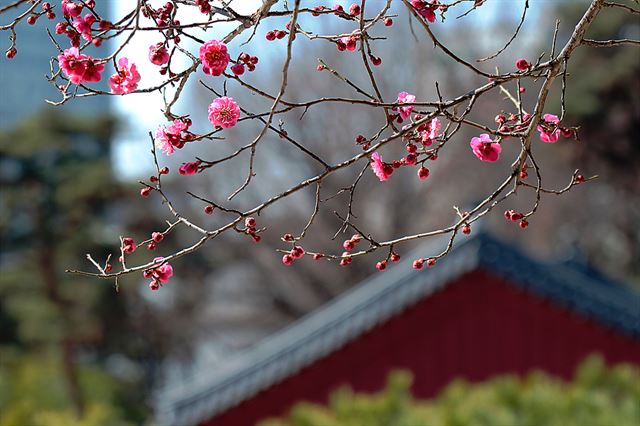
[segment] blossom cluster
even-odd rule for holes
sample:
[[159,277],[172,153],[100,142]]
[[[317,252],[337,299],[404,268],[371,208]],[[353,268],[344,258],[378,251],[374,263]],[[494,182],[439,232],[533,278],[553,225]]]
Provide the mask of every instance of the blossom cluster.
[[143,276],[148,279],[152,280],[148,287],[152,290],[158,290],[162,284],[166,284],[173,275],[173,269],[171,265],[167,262],[165,262],[163,257],[156,257],[153,262],[159,265],[151,268],[147,269],[143,272]]
[[78,47],[73,47],[64,50],[62,54],[58,55],[58,61],[61,69],[73,84],[79,84],[87,82],[99,82],[101,79],[101,75],[105,67],[103,62],[84,54],[79,53]]
[[193,134],[187,131],[192,122],[188,119],[176,119],[168,126],[161,126],[156,130],[155,137],[155,143],[157,148],[158,148],[167,155],[174,154],[175,150],[183,148],[185,144],[193,139]]
[[411,4],[421,16],[425,18],[428,22],[433,23],[436,19],[436,11],[439,8],[444,11],[448,10],[446,5],[439,5],[437,1],[433,1],[429,2],[422,0],[411,0]]
[[139,73],[135,64],[129,62],[127,58],[123,57],[118,61],[118,68],[115,70],[118,72],[109,78],[109,84],[113,94],[127,94],[132,92],[136,89],[141,78]]
[[[247,179],[227,200],[244,190],[258,173],[254,168],[258,143],[272,131],[288,144],[324,166],[317,174],[247,210],[238,210],[243,203],[224,205],[190,192],[196,202],[204,203],[203,214],[232,217],[227,224],[212,230],[177,213],[159,181],[170,169],[158,165],[165,159],[154,157],[158,172],[141,184],[140,195],[146,198],[159,193],[178,221],[162,232],[154,232],[149,240],[136,242],[131,236],[120,240],[122,272],[139,271],[156,291],[174,275],[170,262],[178,256],[159,257],[138,267],[125,267],[125,258],[143,246],[154,251],[173,226],[187,226],[202,234],[203,243],[228,230],[260,242],[266,227],[258,228],[256,218],[271,204],[308,187],[317,186],[316,208],[300,236],[283,235],[282,263],[290,266],[305,256],[349,266],[356,258],[384,248],[388,256],[377,258],[376,269],[382,271],[401,258],[396,250],[399,244],[431,234],[450,234],[452,243],[458,233],[470,235],[472,223],[508,197],[500,198],[500,190],[469,212],[459,212],[455,224],[435,232],[381,242],[362,230],[363,224],[352,213],[353,194],[361,177],[383,183],[408,170],[426,185],[430,185],[431,166],[449,143],[462,143],[469,161],[482,161],[482,167],[507,169],[513,188],[535,189],[540,200],[540,170],[531,153],[534,147],[557,143],[561,137],[577,139],[577,128],[566,126],[564,99],[560,114],[542,113],[549,88],[569,58],[516,59],[506,72],[493,71],[483,60],[469,61],[446,48],[432,30],[433,26],[444,24],[452,9],[463,10],[462,17],[483,5],[484,1],[432,0],[409,0],[401,2],[380,2],[381,7],[354,1],[348,6],[333,0],[325,4],[303,5],[281,2],[281,7],[271,8],[276,2],[265,1],[253,14],[240,14],[229,1],[219,6],[208,0],[133,2],[131,15],[113,22],[101,18],[94,0],[61,0],[54,5],[48,2],[26,2],[24,18],[32,26],[41,16],[58,20],[55,26],[55,44],[61,47],[50,79],[63,96],[61,104],[74,97],[160,93],[165,97],[162,111],[166,119],[153,133],[154,148],[168,156],[188,146],[182,154],[192,154],[205,140],[244,138],[245,133],[230,129],[253,120],[263,129],[234,153],[212,161],[197,155],[177,166],[176,175],[191,176],[205,172],[220,163],[249,154]],[[376,80],[386,68],[376,50],[382,46],[396,48],[404,44],[389,44],[395,18],[400,22],[402,10],[412,23],[425,35],[441,53],[481,78],[483,85],[445,101],[438,90],[438,100],[427,101],[410,79],[389,79],[386,85],[401,84],[390,97]],[[355,109],[362,105],[380,112],[378,130],[355,136],[356,155],[336,162],[313,152],[307,141],[298,141],[287,133],[287,113],[301,111],[300,120],[318,104],[329,105],[341,103]],[[338,246],[336,254],[316,253],[303,240],[323,202],[349,192],[348,211],[339,231],[357,232]],[[278,91],[263,88],[253,72],[261,65],[248,46],[256,37],[268,40],[268,47],[287,54]],[[311,71],[316,67],[318,78],[336,78],[337,84],[356,91],[349,96],[323,95],[309,101],[297,101],[286,85],[300,76],[300,70]],[[508,93],[514,109],[497,112],[493,124],[468,115],[479,96],[500,90]],[[192,86],[195,75],[212,94],[206,111],[180,111],[179,97],[189,82]],[[313,66],[291,58],[300,48],[303,43],[322,43],[341,52],[337,66],[322,58]],[[326,194],[325,177],[358,162],[363,168],[353,185],[341,189],[336,195]],[[127,46],[137,33],[153,34],[140,57],[126,56]],[[506,209],[505,218],[525,229],[538,206],[537,202],[529,212]],[[325,34],[328,26],[308,24],[322,16],[345,25],[338,34]],[[243,89],[273,105],[265,111],[250,111],[257,107],[239,93]],[[586,19],[579,24],[585,26],[571,37],[564,52],[573,52],[592,20]],[[413,260],[413,268],[433,267],[447,252]],[[542,86],[537,103],[531,103],[523,84],[530,80]],[[343,71],[341,61],[362,61],[361,74],[353,76],[351,70]],[[144,65],[147,60],[156,67],[147,68],[163,77],[161,82],[151,87]],[[1,28],[13,32],[7,58],[17,55],[14,26]],[[110,54],[104,54],[106,40],[125,40]],[[210,123],[202,133],[191,121],[204,116]],[[200,11],[192,21],[180,23],[189,8]],[[505,154],[521,149],[512,166],[504,161]],[[574,172],[570,186],[590,180]],[[229,33],[218,33],[219,24],[235,23]],[[538,177],[538,187],[526,180],[532,169]],[[467,137],[458,137],[460,128],[474,129]],[[97,84],[105,74],[107,90]],[[101,278],[112,271],[110,265],[100,272]],[[495,57],[510,46],[517,33]],[[188,253],[199,248],[197,244],[186,249]]]

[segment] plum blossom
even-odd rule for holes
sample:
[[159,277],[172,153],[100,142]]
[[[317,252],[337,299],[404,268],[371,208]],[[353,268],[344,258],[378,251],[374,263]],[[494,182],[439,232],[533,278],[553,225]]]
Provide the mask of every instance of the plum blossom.
[[128,254],[132,253],[137,249],[137,245],[133,239],[134,238],[128,237],[126,237],[122,239],[122,250],[123,252]]
[[[173,274],[173,268],[169,263],[165,262],[158,266],[153,269],[152,276],[156,279],[161,283],[168,283],[169,279]],[[153,262],[159,263],[164,261],[164,257],[156,257]]]
[[441,128],[441,124],[438,118],[436,116],[428,123],[427,130],[422,131],[420,135],[421,135],[421,142],[426,146],[430,146],[437,137],[438,133]]
[[550,114],[543,114],[543,121],[551,125],[550,127],[556,130],[551,131],[540,125],[537,126],[537,130],[541,141],[547,143],[555,143],[559,138],[561,131],[557,128],[557,124],[561,121],[559,119],[556,115]]
[[188,162],[182,164],[179,169],[179,174],[184,175],[192,175],[197,173],[200,162]]
[[220,76],[225,70],[230,60],[230,56],[227,50],[226,44],[220,41],[212,40],[207,42],[200,47],[200,58],[202,62],[204,73],[215,76]]
[[239,107],[233,98],[225,96],[214,100],[208,107],[208,119],[215,127],[230,128],[235,126],[240,116],[240,109]]
[[155,137],[155,141],[156,147],[162,150],[166,155],[170,155],[174,153],[176,148],[181,149],[184,145],[185,141],[180,134],[189,127],[183,120],[175,119],[172,124],[167,127],[161,126],[156,130]]
[[154,64],[159,66],[168,63],[169,59],[169,54],[165,46],[161,42],[156,44],[149,47],[149,60]]
[[74,3],[68,0],[62,0],[61,6],[63,14],[66,16],[75,17],[79,16],[83,8],[83,5],[81,4]]
[[91,26],[95,23],[96,19],[94,15],[88,12],[84,17],[78,16],[74,19],[72,23],[74,28],[80,33],[85,40],[90,41],[93,39]]
[[135,64],[129,62],[127,58],[123,57],[119,59],[118,64],[117,73],[113,75],[109,78],[109,84],[113,94],[126,94],[130,93],[136,89],[141,78],[139,73]]
[[525,71],[529,69],[531,65],[530,65],[526,59],[522,58],[521,58],[517,60],[515,64],[517,69],[521,71]]
[[[414,95],[408,93],[403,91],[398,94],[397,103],[411,103],[415,102],[416,98]],[[415,107],[411,105],[409,106],[399,107],[397,108],[398,112],[403,120],[405,120],[409,117]]]
[[409,154],[401,160],[401,164],[404,164],[408,166],[413,166],[417,164],[417,157],[415,154],[411,153]]
[[426,19],[431,23],[435,23],[436,17],[435,11],[433,8],[427,7],[429,8],[422,9],[419,13]]
[[429,137],[430,139],[434,139],[436,138],[438,133],[441,128],[441,124],[438,118],[436,117],[434,118],[433,118],[429,124]]
[[435,13],[435,9],[437,5],[432,3],[428,3],[423,0],[411,0],[411,5],[415,8],[417,12],[431,23],[435,22],[436,17]]
[[352,35],[353,36],[346,36],[341,38],[340,40],[344,45],[347,51],[348,51],[352,52],[356,50],[357,45],[357,41],[356,37]]
[[58,59],[60,68],[73,84],[79,84],[85,82],[97,82],[101,80],[101,75],[100,73],[104,71],[104,64],[89,56],[84,54],[80,54],[77,47],[73,47],[65,50],[62,54],[58,55]]
[[374,174],[378,177],[380,181],[386,181],[393,172],[393,167],[390,165],[383,162],[382,158],[378,152],[374,152],[371,156],[371,166]]
[[494,143],[491,138],[488,134],[482,134],[478,137],[473,137],[471,140],[470,145],[473,151],[474,155],[482,161],[489,162],[494,162],[498,160],[501,152],[502,146],[498,143]]
[[154,262],[160,264],[152,268],[148,269],[143,272],[143,277],[152,279],[151,283],[149,284],[149,288],[154,291],[159,290],[160,286],[165,283],[169,282],[169,278],[173,275],[173,268],[169,263],[165,262],[163,257],[155,257]]

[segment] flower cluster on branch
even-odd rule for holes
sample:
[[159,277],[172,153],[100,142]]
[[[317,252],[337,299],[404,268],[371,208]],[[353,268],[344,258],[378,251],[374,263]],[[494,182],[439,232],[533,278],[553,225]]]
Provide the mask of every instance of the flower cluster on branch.
[[[156,171],[147,181],[142,182],[141,197],[160,197],[171,218],[166,229],[156,231],[144,242],[121,236],[117,265],[112,265],[109,259],[101,263],[88,256],[97,270],[69,272],[116,280],[123,275],[138,273],[151,280],[150,289],[157,290],[174,275],[170,262],[197,251],[226,232],[235,231],[259,243],[270,224],[258,227],[256,217],[269,207],[305,189],[315,189],[315,204],[306,226],[300,232],[283,235],[282,263],[289,266],[305,258],[348,266],[356,259],[375,252],[383,252],[373,262],[379,271],[385,270],[389,262],[398,262],[402,243],[446,234],[450,241],[441,253],[429,253],[413,262],[413,268],[432,267],[451,250],[459,234],[468,235],[474,223],[521,190],[535,191],[535,201],[528,212],[506,209],[504,216],[526,230],[545,193],[561,194],[592,179],[574,171],[564,189],[548,189],[542,185],[542,174],[534,156],[537,142],[556,143],[560,138],[577,139],[578,129],[565,122],[564,94],[567,83],[567,66],[575,50],[583,46],[608,47],[640,44],[634,40],[591,40],[584,38],[590,25],[605,8],[615,8],[637,15],[638,9],[602,0],[591,0],[565,45],[556,50],[556,32],[550,54],[518,59],[507,72],[489,71],[488,61],[500,55],[517,37],[530,7],[529,0],[521,0],[523,11],[518,27],[505,46],[493,55],[473,63],[455,54],[455,46],[448,47],[434,34],[434,26],[446,32],[450,17],[469,19],[485,0],[387,0],[380,2],[355,1],[348,8],[336,3],[304,7],[301,0],[263,0],[249,16],[238,12],[231,1],[171,0],[157,7],[147,0],[131,0],[130,11],[113,22],[100,16],[94,0],[63,0],[55,3],[38,0],[17,0],[0,8],[0,16],[18,9],[16,17],[0,28],[10,34],[11,45],[5,54],[8,60],[19,54],[19,25],[35,25],[41,17],[57,21],[54,34],[48,34],[52,44],[52,71],[48,78],[61,95],[59,100],[49,102],[55,106],[86,97],[162,93],[165,104],[160,106],[167,121],[149,132]],[[413,168],[418,179],[425,182],[430,175],[429,162],[437,160],[446,145],[458,143],[461,128],[473,128],[478,135],[467,141],[469,155],[488,163],[506,162],[502,148],[507,140],[521,147],[502,183],[468,211],[455,210],[450,226],[384,240],[377,238],[375,230],[363,231],[352,213],[355,192],[363,177],[372,174],[384,185],[392,185],[394,171],[402,167]],[[223,163],[246,159],[247,178],[226,198],[228,202],[249,187],[257,173],[254,166],[260,145],[267,133],[273,133],[321,167],[321,171],[243,211],[189,192],[185,195],[202,203],[204,213],[222,215],[229,219],[219,228],[210,229],[177,210],[162,185],[162,178],[172,171],[161,166],[162,156],[174,154],[188,143],[217,139],[229,129],[250,122],[259,124],[254,138],[230,155],[210,161],[197,157],[183,164],[175,173],[184,177],[209,171]],[[385,56],[376,44],[401,16],[409,18],[415,37],[424,37],[458,67],[485,82],[471,91],[446,99],[438,92],[438,99],[419,99],[410,80],[394,99],[384,99],[379,88],[380,68]],[[301,110],[303,118],[317,104],[347,104],[379,111],[379,129],[370,135],[356,134],[355,129],[345,128],[343,133],[351,135],[359,152],[336,163],[325,161],[304,142],[293,139],[276,119],[293,110]],[[305,237],[326,200],[346,194],[345,214],[334,212],[342,221],[338,233],[355,233],[331,254],[314,250]],[[344,76],[341,70],[322,61],[292,69],[293,46],[300,37],[315,43],[330,43],[351,61],[359,61],[368,84],[357,83]],[[259,67],[259,57],[251,53],[256,37],[263,37],[285,53],[281,73],[271,78],[280,82],[276,94],[255,86],[243,77]],[[211,126],[206,134],[192,131],[194,111],[173,110],[188,81],[196,79],[199,70],[205,74],[201,85],[213,95],[206,115]],[[339,80],[349,94],[342,97],[323,96],[301,103],[286,98],[289,80],[304,80],[312,72],[326,73],[326,78]],[[127,256],[143,247],[150,251],[160,250],[165,234],[187,227],[200,235],[192,244],[136,265],[127,265]],[[499,90],[513,105],[512,113],[499,112],[493,123],[478,123],[469,118],[479,98]],[[322,184],[331,174],[351,168],[361,169],[352,185],[333,195],[322,193]],[[226,93],[226,83],[230,81],[272,105],[263,112],[255,112]],[[158,37],[140,57],[124,57],[121,51],[136,37],[151,31]],[[562,82],[562,110],[559,116],[544,111],[553,83],[559,78]],[[348,33],[324,34],[310,28],[324,28],[316,22],[336,18],[352,26]],[[137,65],[144,61],[154,64],[164,81],[155,85],[146,85]],[[521,97],[527,80],[541,82],[535,102],[526,106]],[[402,158],[382,159],[382,147],[401,144],[407,152]],[[179,11],[196,10],[199,17],[185,23],[177,19]],[[107,55],[91,56],[91,49],[101,52],[112,38],[118,42]],[[113,74],[107,79],[111,91],[104,91],[96,85],[110,68]],[[207,34],[220,34],[216,39],[202,40],[195,32],[204,28]],[[274,29],[270,19],[287,17],[286,26]],[[245,32],[249,38],[241,45],[236,38]],[[223,36],[219,27],[227,28],[234,27]],[[536,180],[528,181],[531,169]]]

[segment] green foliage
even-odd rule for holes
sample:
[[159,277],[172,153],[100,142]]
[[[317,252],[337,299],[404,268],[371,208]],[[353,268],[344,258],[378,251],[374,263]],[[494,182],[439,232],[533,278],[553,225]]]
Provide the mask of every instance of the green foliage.
[[86,279],[73,279],[65,273],[63,266],[77,266],[84,258],[84,250],[88,246],[101,246],[90,234],[96,228],[105,226],[106,206],[117,187],[111,176],[109,157],[109,139],[113,125],[108,119],[79,122],[62,115],[50,113],[38,117],[9,132],[0,135],[0,158],[4,168],[12,172],[2,175],[3,187],[2,194],[3,202],[0,206],[0,228],[5,259],[0,280],[0,309],[17,323],[14,342],[0,342],[24,345],[49,345],[64,339],[93,342],[100,338],[102,318],[94,316],[91,308],[104,301],[103,283]]
[[423,401],[414,399],[410,394],[411,377],[407,372],[397,371],[390,374],[386,388],[378,394],[358,394],[347,388],[338,389],[331,395],[328,407],[304,402],[296,405],[285,418],[269,419],[261,422],[260,426],[384,426],[449,425],[453,426],[480,425],[563,425],[640,425],[640,369],[629,365],[606,366],[599,356],[591,356],[577,369],[573,381],[568,383],[541,372],[533,372],[523,378],[509,375],[498,377],[482,383],[471,384],[461,380],[454,381],[433,400]]
[[0,425],[80,425],[121,424],[124,417],[138,422],[142,417],[141,399],[135,391],[138,384],[133,379],[125,384],[106,372],[104,361],[113,354],[131,358],[126,342],[131,341],[131,325],[123,307],[124,301],[107,282],[83,277],[75,277],[65,273],[64,268],[86,267],[85,251],[89,247],[99,260],[117,248],[105,244],[102,235],[111,222],[111,205],[122,190],[111,174],[110,139],[115,124],[108,118],[79,121],[62,114],[48,113],[27,121],[18,127],[0,135],[0,181],[2,188],[0,207],[0,265],[2,269],[0,276]]
[[79,417],[73,409],[67,392],[65,380],[58,365],[60,361],[51,353],[40,355],[33,355],[14,359],[3,363],[0,367],[0,426],[16,426],[31,425],[35,426],[64,425],[75,426],[122,425],[129,424],[123,420],[123,413],[116,408],[118,395],[122,390],[114,379],[95,367],[79,367],[80,384],[86,399],[83,415]]

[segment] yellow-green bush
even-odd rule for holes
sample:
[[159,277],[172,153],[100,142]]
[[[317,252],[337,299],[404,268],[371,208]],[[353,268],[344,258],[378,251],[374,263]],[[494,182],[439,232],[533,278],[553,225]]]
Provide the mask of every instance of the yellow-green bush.
[[609,426],[640,425],[640,369],[630,365],[606,366],[600,357],[592,356],[583,362],[576,372],[573,380],[568,383],[541,372],[533,372],[523,378],[509,375],[497,377],[484,383],[470,384],[462,380],[455,380],[434,399],[425,401],[412,398],[410,388],[412,379],[410,374],[404,371],[397,371],[389,375],[387,387],[378,394],[358,394],[347,388],[338,389],[331,396],[328,406],[302,402],[293,407],[287,417],[262,421],[261,426],[388,426],[441,425],[445,426],[498,425],[556,425],[560,426],[597,425]]
[[24,356],[19,359],[0,363],[0,426],[126,426],[132,424],[124,420],[124,414],[117,399],[121,385],[101,370],[91,367],[82,367],[78,369],[80,386],[85,398],[85,405],[82,416],[78,416],[71,404],[62,372],[56,359],[48,353],[40,356]]

